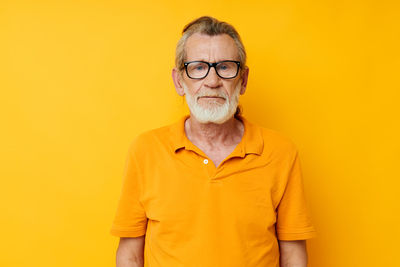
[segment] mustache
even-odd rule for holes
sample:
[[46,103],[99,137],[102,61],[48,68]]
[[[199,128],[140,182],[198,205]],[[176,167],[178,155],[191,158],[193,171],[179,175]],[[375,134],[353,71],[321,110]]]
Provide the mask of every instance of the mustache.
[[195,96],[197,100],[202,97],[217,97],[222,98],[226,100],[227,99],[227,95],[223,93],[209,92],[204,92],[196,94],[196,96]]

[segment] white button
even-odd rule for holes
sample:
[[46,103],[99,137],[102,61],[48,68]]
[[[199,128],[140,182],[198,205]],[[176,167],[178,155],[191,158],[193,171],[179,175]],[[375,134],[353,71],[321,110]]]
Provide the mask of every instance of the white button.
[[206,164],[208,164],[208,159],[204,159],[203,163]]

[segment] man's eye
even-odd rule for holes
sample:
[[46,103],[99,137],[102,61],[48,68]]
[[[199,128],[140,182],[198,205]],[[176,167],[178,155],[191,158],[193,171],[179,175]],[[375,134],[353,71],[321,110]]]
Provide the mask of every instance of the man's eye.
[[229,69],[229,66],[226,64],[222,64],[218,66],[218,70],[224,71]]
[[202,66],[196,66],[195,69],[198,70],[202,70],[205,68]]

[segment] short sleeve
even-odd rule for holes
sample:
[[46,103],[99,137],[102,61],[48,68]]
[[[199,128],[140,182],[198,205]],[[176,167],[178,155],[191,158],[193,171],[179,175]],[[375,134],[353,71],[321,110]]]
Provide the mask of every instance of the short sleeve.
[[123,183],[115,217],[111,229],[110,233],[115,236],[122,237],[135,237],[144,235],[147,227],[147,219],[145,211],[140,201],[141,185],[140,173],[134,153],[133,144],[131,144],[125,165],[123,179]]
[[288,175],[287,183],[281,200],[277,208],[277,218],[276,231],[278,240],[303,240],[316,237],[316,232],[311,220],[305,196],[302,173],[298,153],[296,149],[294,156]]

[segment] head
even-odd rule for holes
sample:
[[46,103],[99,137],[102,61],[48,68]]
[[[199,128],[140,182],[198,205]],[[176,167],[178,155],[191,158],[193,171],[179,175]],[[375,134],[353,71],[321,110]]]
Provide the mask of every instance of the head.
[[[178,94],[186,97],[191,114],[201,123],[223,123],[236,115],[239,115],[240,110],[238,106],[239,95],[244,93],[247,85],[248,69],[246,65],[246,53],[238,33],[231,25],[225,22],[221,22],[212,17],[202,17],[193,21],[184,27],[183,34],[177,45],[176,54],[175,67],[172,72],[175,87]],[[237,75],[228,77],[222,72],[227,68],[224,63],[209,68],[207,76],[194,78],[187,71],[190,65],[186,68],[184,63],[194,61],[203,61],[211,63],[226,61],[238,61]],[[236,64],[231,62],[231,67],[236,68]],[[203,68],[208,69],[207,65],[203,64]]]

